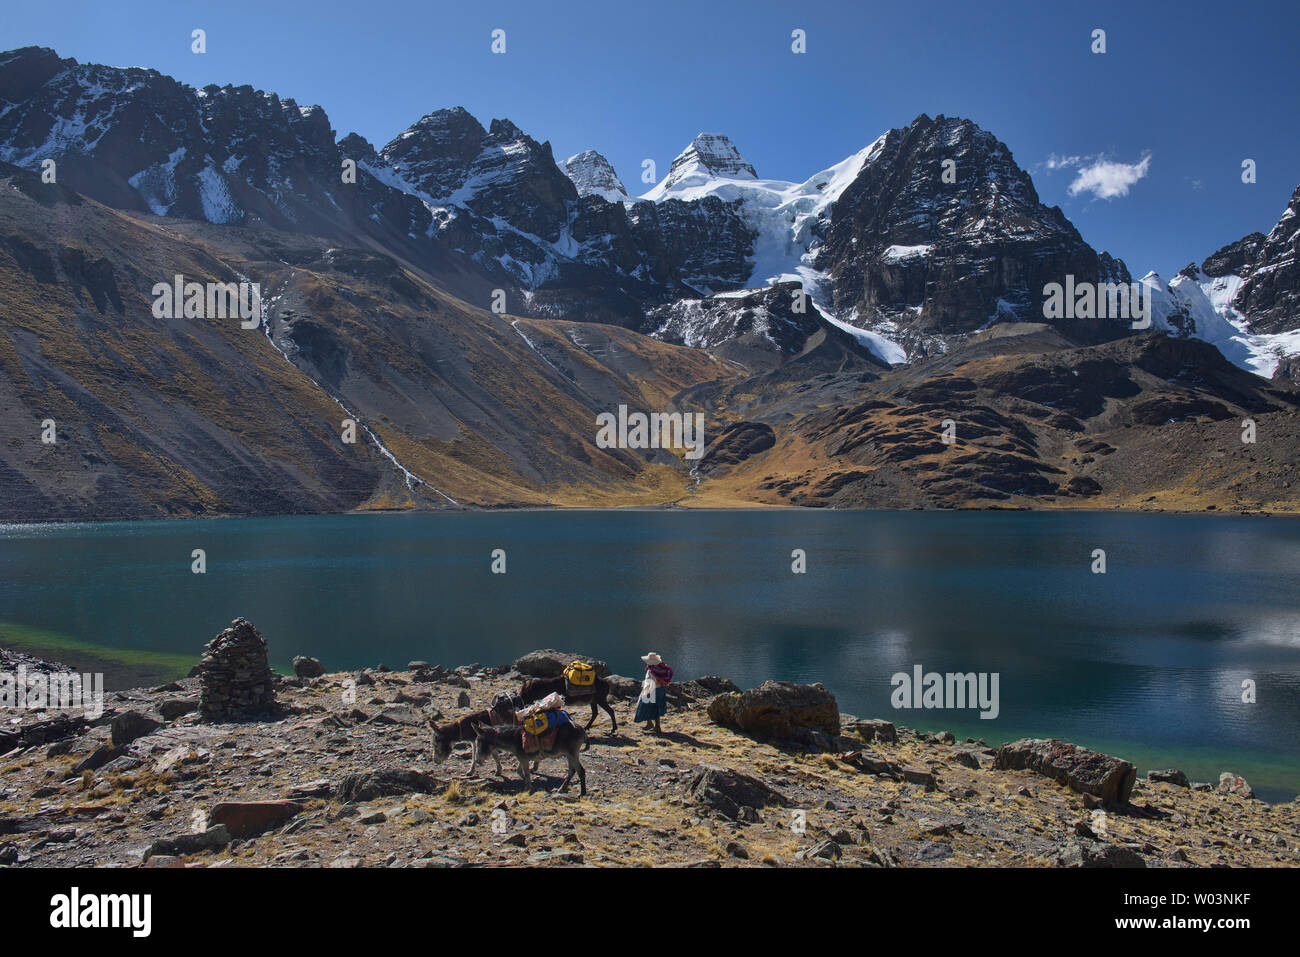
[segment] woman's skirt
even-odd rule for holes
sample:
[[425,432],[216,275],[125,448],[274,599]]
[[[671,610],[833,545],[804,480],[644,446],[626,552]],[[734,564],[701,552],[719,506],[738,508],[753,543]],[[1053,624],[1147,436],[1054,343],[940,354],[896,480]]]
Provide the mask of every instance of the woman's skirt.
[[656,687],[654,703],[649,703],[639,699],[636,712],[634,718],[634,722],[647,722],[656,720],[662,717],[667,711],[666,691],[665,687]]

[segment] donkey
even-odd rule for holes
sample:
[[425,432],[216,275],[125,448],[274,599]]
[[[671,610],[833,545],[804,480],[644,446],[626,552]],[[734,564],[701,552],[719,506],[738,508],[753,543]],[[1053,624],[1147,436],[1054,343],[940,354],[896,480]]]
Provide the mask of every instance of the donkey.
[[[475,776],[479,761],[485,756],[480,741],[474,732],[473,725],[479,722],[491,722],[493,718],[490,710],[482,710],[440,727],[432,723],[433,760],[437,764],[441,764],[451,756],[455,744],[463,741],[473,743],[473,748],[471,765],[467,776]],[[495,751],[489,751],[496,764],[497,774],[504,777],[500,757]]]
[[489,753],[495,762],[498,776],[504,777],[500,756],[494,749],[484,750],[482,743],[474,731],[474,724],[503,725],[516,723],[513,695],[497,695],[490,708],[463,717],[440,728],[432,722],[433,742],[433,756],[436,764],[440,764],[449,758],[456,743],[469,742],[473,743],[472,758],[468,776],[473,777],[476,773],[478,763]]
[[585,770],[579,758],[579,752],[587,749],[589,742],[585,730],[571,721],[567,721],[555,729],[550,748],[532,752],[525,752],[522,737],[524,733],[517,725],[504,725],[474,724],[474,732],[481,745],[492,752],[503,751],[514,755],[518,761],[521,777],[527,790],[532,790],[532,773],[529,766],[531,762],[535,764],[542,758],[563,755],[568,762],[568,771],[559,789],[560,793],[567,790],[576,771],[580,782],[580,796],[586,796]]
[[610,716],[612,724],[611,734],[617,734],[617,717],[608,702],[610,683],[602,678],[596,678],[593,685],[591,695],[568,695],[566,679],[562,676],[548,678],[538,678],[525,680],[521,689],[521,696],[527,704],[541,699],[556,691],[564,696],[567,703],[575,705],[590,703],[591,716],[584,729],[590,729],[598,714],[597,707],[601,708]]

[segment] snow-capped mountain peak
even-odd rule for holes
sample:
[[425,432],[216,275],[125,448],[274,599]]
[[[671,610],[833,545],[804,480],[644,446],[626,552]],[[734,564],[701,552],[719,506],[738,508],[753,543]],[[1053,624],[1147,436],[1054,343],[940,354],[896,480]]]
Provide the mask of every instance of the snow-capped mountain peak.
[[622,202],[630,200],[629,194],[610,163],[603,155],[593,150],[588,150],[570,157],[559,166],[573,183],[580,196],[585,197],[591,195],[599,196],[609,202]]
[[722,134],[700,133],[692,141],[674,160],[666,178],[642,198],[656,200],[667,197],[670,193],[704,185],[713,180],[757,180],[757,175],[753,166],[743,157],[729,138]]

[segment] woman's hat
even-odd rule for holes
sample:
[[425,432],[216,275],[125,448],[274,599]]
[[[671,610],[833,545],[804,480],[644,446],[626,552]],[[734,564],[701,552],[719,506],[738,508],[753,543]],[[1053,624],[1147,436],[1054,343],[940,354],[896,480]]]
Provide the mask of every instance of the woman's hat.
[[653,652],[651,652],[646,655],[641,657],[641,660],[650,666],[653,666],[661,664],[662,660],[659,655]]

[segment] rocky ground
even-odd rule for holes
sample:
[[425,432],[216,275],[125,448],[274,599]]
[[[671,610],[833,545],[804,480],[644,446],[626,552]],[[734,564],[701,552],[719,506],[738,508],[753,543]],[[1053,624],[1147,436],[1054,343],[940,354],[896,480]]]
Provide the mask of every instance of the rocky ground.
[[[442,722],[486,705],[496,691],[518,689],[522,676],[512,668],[422,667],[276,679],[280,718],[234,723],[199,722],[199,679],[106,695],[105,715],[63,737],[34,714],[4,725],[11,748],[0,756],[0,866],[498,866],[582,864],[602,866],[1295,866],[1300,864],[1300,802],[1270,805],[1253,798],[1240,778],[1215,785],[1139,780],[1124,802],[1112,790],[1127,766],[1115,758],[1090,757],[1096,774],[1073,782],[1094,796],[1032,770],[997,770],[994,764],[1038,766],[1033,748],[1006,757],[978,743],[839,714],[842,735],[813,732],[802,746],[766,740],[720,725],[710,717],[709,702],[730,683],[708,678],[673,685],[662,737],[633,725],[631,697],[613,703],[620,722],[617,735],[601,712],[584,755],[589,794],[556,794],[564,761],[546,761],[531,793],[524,790],[512,758],[498,777],[491,760],[470,778],[468,755],[433,763],[427,718]],[[615,692],[634,694],[635,682],[613,677]]]

